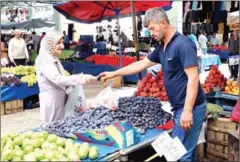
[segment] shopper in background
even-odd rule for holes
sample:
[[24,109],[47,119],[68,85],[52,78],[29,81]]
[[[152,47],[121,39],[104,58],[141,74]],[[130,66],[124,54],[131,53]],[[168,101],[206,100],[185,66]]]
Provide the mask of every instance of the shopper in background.
[[203,54],[207,54],[207,44],[208,40],[206,36],[205,36],[203,31],[201,31],[201,34],[200,34],[198,39],[199,45],[201,49]]
[[189,32],[187,32],[187,35],[190,40],[194,42],[197,48],[199,48],[199,43],[198,45],[197,37],[193,34]]
[[65,49],[69,49],[70,45],[70,41],[69,37],[66,33],[66,31],[63,31],[64,39],[64,45]]
[[40,36],[37,35],[35,31],[33,31],[32,34],[32,38],[34,46],[34,49],[32,50],[37,50],[39,42],[40,42]]
[[23,40],[25,39],[21,38],[21,32],[19,30],[15,30],[15,34],[14,38],[11,39],[8,46],[8,54],[11,62],[17,65],[17,66],[22,65],[26,65],[26,64],[29,60],[29,56],[25,41]]
[[39,53],[41,42],[41,41],[44,37],[46,34],[44,31],[41,36],[38,44],[37,53]]
[[64,117],[65,110],[64,109],[65,103],[67,96],[65,91],[67,87],[79,85],[95,81],[98,79],[90,75],[77,75],[65,76],[63,67],[60,61],[59,57],[61,53],[64,48],[63,42],[64,36],[60,33],[56,31],[48,32],[41,42],[41,46],[39,54],[36,59],[35,64],[36,68],[36,72],[38,80],[38,84],[40,89],[39,99],[40,103],[40,110],[41,120],[46,123],[57,120]]
[[4,38],[6,37],[1,37],[1,57],[0,55],[1,61],[1,65],[4,66],[8,67],[10,63],[8,55],[8,49],[5,43],[4,42]]
[[211,36],[210,42],[211,46],[216,46],[218,44],[218,40],[216,34],[217,33],[213,33],[212,38]]
[[164,82],[166,90],[170,103],[173,108],[174,116],[173,116],[175,124],[172,133],[172,137],[178,137],[186,148],[187,152],[179,161],[197,161],[196,156],[196,147],[199,136],[206,113],[206,107],[205,96],[200,84],[198,72],[198,67],[197,52],[195,44],[186,37],[177,32],[175,28],[169,24],[168,18],[164,10],[160,8],[153,8],[146,11],[145,15],[144,26],[148,27],[153,38],[161,42],[151,54],[146,58],[113,72],[105,72],[99,75],[101,82],[116,76],[129,75],[138,73],[145,69],[157,64],[161,63],[164,73]]
[[[228,47],[229,51],[229,57],[233,56],[237,56],[238,55],[239,57],[239,39],[238,30],[234,30],[233,33],[232,37],[229,39],[229,43]],[[229,63],[230,71],[231,74],[230,79],[232,79],[237,80],[238,76],[239,64],[235,65],[230,65]]]

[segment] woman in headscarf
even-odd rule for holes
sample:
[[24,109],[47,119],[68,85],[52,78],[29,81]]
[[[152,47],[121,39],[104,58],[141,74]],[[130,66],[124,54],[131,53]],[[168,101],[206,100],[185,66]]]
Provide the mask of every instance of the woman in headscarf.
[[55,31],[52,31],[47,33],[45,37],[42,40],[39,54],[35,61],[37,78],[38,78],[38,83],[40,90],[39,98],[40,102],[40,110],[41,120],[46,123],[46,122],[50,122],[64,117],[65,112],[64,107],[67,96],[65,91],[67,87],[79,85],[95,81],[98,79],[90,75],[79,75],[65,76],[63,67],[59,59],[61,53],[64,48],[63,42],[63,38],[64,38],[62,34]]

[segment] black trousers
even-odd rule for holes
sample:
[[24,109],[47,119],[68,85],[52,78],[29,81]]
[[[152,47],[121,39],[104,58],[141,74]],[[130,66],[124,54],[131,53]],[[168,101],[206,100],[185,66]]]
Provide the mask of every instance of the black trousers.
[[231,75],[235,78],[238,78],[238,73],[239,65],[234,65],[230,66],[230,71]]
[[14,63],[15,62],[17,66],[21,65],[25,66],[26,64],[26,59],[14,59]]

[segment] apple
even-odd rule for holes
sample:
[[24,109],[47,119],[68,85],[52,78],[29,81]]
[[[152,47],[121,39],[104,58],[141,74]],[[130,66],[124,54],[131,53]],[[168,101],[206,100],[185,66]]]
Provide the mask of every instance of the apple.
[[34,152],[42,151],[40,148],[36,148],[35,147]]
[[22,150],[20,146],[16,145],[15,144],[14,149],[15,151],[20,150]]
[[89,151],[86,147],[81,147],[78,154],[81,160],[84,159],[86,159],[88,155]]
[[37,159],[34,153],[29,153],[25,155],[23,159],[25,161],[37,161]]
[[37,148],[41,146],[42,143],[43,142],[38,139],[33,139],[32,142],[32,146],[35,148]]
[[58,148],[56,143],[50,143],[49,145],[49,149],[52,150],[57,150],[57,148]]
[[23,140],[22,144],[22,148],[23,150],[25,146],[30,145],[31,145],[31,140],[28,138],[27,138]]
[[50,143],[47,141],[45,141],[41,146],[42,149],[44,150],[49,148]]
[[14,156],[14,151],[11,149],[4,149],[3,153],[1,155],[1,161],[7,161],[11,160]]
[[38,137],[38,132],[33,132],[30,138],[33,139],[37,139]]
[[18,133],[13,132],[15,133],[10,133],[9,136],[12,140],[17,137],[21,135]]
[[91,146],[89,150],[89,151],[92,150],[96,150],[98,153],[98,147],[96,146]]
[[40,162],[45,161],[49,162],[51,160],[47,159],[42,159],[44,160],[40,160],[42,161]]
[[64,148],[65,144],[65,139],[63,138],[58,137],[56,142],[57,146],[63,146]]
[[54,152],[51,150],[44,150],[45,155],[46,159],[52,159],[56,157],[55,152]]
[[26,153],[30,153],[33,152],[34,148],[34,147],[30,145],[26,145],[28,146],[25,146],[24,150]]
[[54,134],[50,134],[49,136],[48,134],[47,141],[49,141],[51,143],[55,143],[57,139],[57,136]]
[[23,137],[19,136],[17,137],[15,137],[13,141],[14,144],[17,145],[22,145],[23,139]]
[[22,158],[23,160],[23,158],[25,154],[26,153],[22,150],[16,150],[15,153],[15,155]]
[[36,151],[35,154],[36,157],[38,161],[40,161],[44,159],[45,159],[45,155],[43,151],[41,149],[40,151]]
[[17,162],[22,161],[22,158],[18,156],[16,156],[10,161],[19,161]]
[[77,153],[73,152],[71,152],[68,154],[68,158],[71,160],[69,161],[79,161],[80,159]]
[[23,134],[24,138],[31,138],[31,137],[33,133],[33,131],[28,131],[24,133]]
[[91,160],[94,160],[98,158],[98,151],[95,149],[90,149],[89,154],[90,155],[88,155]]
[[[65,155],[67,155],[67,151],[63,148],[64,147],[58,146],[57,151],[62,154]],[[60,159],[60,158],[59,157],[59,159]]]
[[41,131],[43,132],[39,132],[43,135],[43,138],[47,139],[47,138],[49,134],[47,131]]

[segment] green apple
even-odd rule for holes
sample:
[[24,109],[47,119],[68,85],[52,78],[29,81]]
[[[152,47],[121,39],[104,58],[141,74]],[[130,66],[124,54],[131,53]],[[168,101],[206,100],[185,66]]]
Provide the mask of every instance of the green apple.
[[13,141],[14,144],[17,145],[22,145],[23,143],[23,137],[21,136],[17,136],[19,137],[15,137]]
[[40,148],[36,148],[35,147],[34,152],[42,151]]
[[51,160],[51,161],[56,162],[60,161],[58,160],[60,159],[54,158],[52,159]]
[[65,145],[65,139],[63,138],[58,137],[56,142],[57,146],[61,146],[64,147]]
[[17,137],[21,135],[18,133],[13,132],[15,133],[10,133],[9,136],[12,140]]
[[33,139],[37,139],[38,137],[38,132],[33,132],[30,138]]
[[81,147],[78,154],[81,160],[84,159],[86,159],[88,155],[88,153],[89,153],[87,148]]
[[45,155],[43,151],[37,151],[36,150],[35,155],[38,161],[40,161],[44,159],[45,159]]
[[41,138],[36,139],[41,143],[41,146],[45,141],[45,139],[41,137]]
[[26,138],[31,138],[31,137],[34,132],[32,131],[28,131],[24,133],[23,132],[23,136]]
[[34,153],[29,153],[25,155],[23,159],[25,161],[37,161],[37,159]]
[[33,139],[32,142],[32,146],[35,148],[37,148],[41,146],[42,142],[41,141],[37,139]]
[[47,159],[42,159],[44,160],[40,160],[42,161],[40,162],[45,161],[49,162],[51,160]]
[[92,150],[96,150],[98,153],[98,147],[96,146],[91,146],[89,150],[89,151]]
[[28,138],[27,138],[23,140],[22,145],[23,150],[25,146],[30,145],[31,145],[31,140]]
[[25,146],[24,151],[27,153],[32,153],[34,151],[34,147],[30,145],[26,145],[28,146]]
[[55,152],[54,152],[51,150],[45,150],[44,154],[45,154],[46,159],[52,159],[56,157]]
[[[63,147],[59,146],[58,145],[57,151],[62,154],[65,155],[67,154],[67,152]],[[59,157],[59,159],[60,159],[60,158]]]
[[98,158],[98,151],[95,149],[91,149],[89,153],[89,155],[88,155],[91,160],[94,160]]
[[16,145],[15,144],[14,149],[15,151],[20,150],[22,150],[20,146]]
[[75,145],[74,143],[74,148],[79,149],[80,149],[81,145],[80,143],[76,143]]
[[16,150],[15,153],[15,155],[22,158],[23,160],[23,158],[25,154],[26,153],[22,150]]
[[47,138],[49,134],[47,131],[42,131],[41,133],[43,136],[43,138],[47,139]]
[[86,142],[84,142],[81,146],[81,148],[86,148],[88,151],[89,149],[90,148],[88,143]]
[[52,150],[57,150],[58,147],[57,147],[56,143],[50,143],[49,145],[49,149]]
[[80,159],[77,153],[73,152],[71,152],[68,154],[68,158],[71,160],[69,161],[79,161]]
[[14,156],[14,150],[10,149],[5,149],[2,154],[1,157],[2,160],[0,161],[7,161],[11,160]]
[[57,136],[54,134],[49,134],[47,138],[47,142],[48,141],[52,143],[55,143],[57,139]]
[[49,148],[50,143],[47,141],[45,141],[41,146],[42,149],[44,150]]
[[22,161],[22,158],[18,156],[16,156],[10,161],[19,161],[17,162]]

